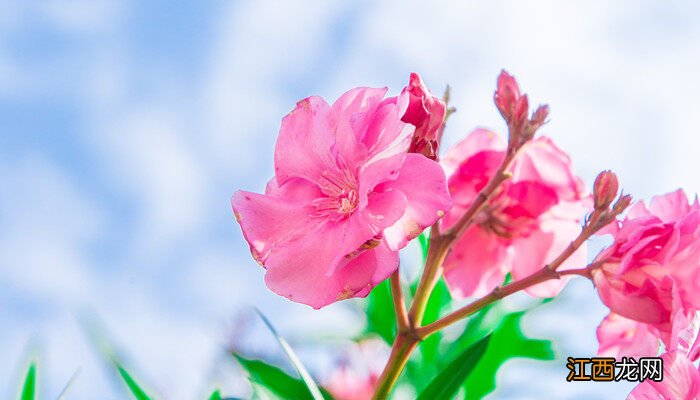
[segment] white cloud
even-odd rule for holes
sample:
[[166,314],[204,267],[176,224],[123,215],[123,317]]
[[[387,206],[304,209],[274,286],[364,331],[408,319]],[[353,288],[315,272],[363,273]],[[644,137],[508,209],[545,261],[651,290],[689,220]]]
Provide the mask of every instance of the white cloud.
[[[415,3],[395,2],[349,5],[338,2],[308,3],[236,2],[217,11],[209,51],[194,79],[182,83],[169,73],[179,67],[151,60],[141,52],[136,60],[126,39],[128,7],[109,2],[78,9],[57,2],[41,3],[27,20],[27,10],[0,6],[0,34],[18,33],[42,18],[55,30],[92,41],[90,57],[23,61],[0,39],[0,92],[8,99],[28,101],[63,97],[82,101],[77,125],[85,134],[65,139],[80,141],[97,160],[90,178],[71,176],[71,170],[43,156],[31,156],[15,164],[1,163],[0,288],[12,287],[14,292],[0,292],[0,310],[43,303],[51,317],[0,312],[0,322],[16,328],[2,335],[0,352],[19,360],[21,344],[36,331],[48,338],[51,389],[80,365],[85,369],[76,383],[75,397],[86,398],[86,393],[116,394],[90,348],[79,334],[72,315],[87,303],[101,315],[138,372],[167,398],[201,397],[211,380],[218,380],[235,392],[241,384],[207,371],[231,368],[219,355],[228,320],[237,311],[258,304],[290,340],[298,339],[304,359],[324,364],[322,358],[305,348],[304,339],[321,331],[344,332],[358,326],[350,305],[336,305],[317,312],[275,296],[263,287],[263,271],[253,262],[228,209],[228,198],[236,188],[261,189],[272,171],[273,147],[280,121],[298,98],[319,93],[329,99],[356,85],[389,86],[397,94],[413,69],[419,71],[437,93],[450,82],[458,112],[450,121],[447,140],[452,143],[475,126],[503,127],[490,101],[496,76],[502,66],[517,76],[533,101],[552,104],[552,121],[544,130],[572,155],[577,168],[590,182],[599,168],[614,168],[628,191],[645,196],[681,185],[698,191],[697,137],[694,118],[697,105],[700,27],[687,23],[687,4],[658,10],[654,2],[563,4],[555,1]],[[589,301],[596,295],[589,289],[572,291],[525,322],[534,335],[559,337],[563,351],[595,351],[594,329],[605,310]],[[526,386],[523,377],[544,383],[563,381],[564,365],[540,369],[516,363],[503,372],[504,394]],[[115,258],[94,260],[89,246],[109,229],[125,239],[110,245]],[[273,339],[259,334],[254,345],[274,354]],[[556,387],[562,397],[573,396],[580,388],[566,383]],[[608,385],[586,388],[591,397],[610,395]],[[113,199],[93,196],[94,186],[108,186]],[[114,209],[130,212],[128,220],[110,214]],[[0,362],[0,377],[13,367]],[[572,317],[572,310],[587,309],[586,315]]]

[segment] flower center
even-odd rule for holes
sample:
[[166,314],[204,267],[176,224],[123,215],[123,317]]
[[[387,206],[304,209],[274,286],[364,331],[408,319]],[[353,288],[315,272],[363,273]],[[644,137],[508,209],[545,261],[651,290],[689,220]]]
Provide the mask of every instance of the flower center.
[[359,203],[358,186],[356,177],[349,171],[345,169],[338,171],[325,171],[318,183],[320,189],[324,196],[313,201],[316,211],[314,215],[335,219],[340,219],[350,216],[356,209]]

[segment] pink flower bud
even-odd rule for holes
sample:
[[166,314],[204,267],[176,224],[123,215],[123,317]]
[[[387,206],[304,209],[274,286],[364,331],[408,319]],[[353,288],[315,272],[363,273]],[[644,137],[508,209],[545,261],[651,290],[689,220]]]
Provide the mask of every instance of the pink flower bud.
[[404,122],[415,126],[415,131],[409,151],[411,153],[417,153],[422,154],[431,159],[436,159],[437,155],[437,149],[440,139],[441,129],[446,113],[446,105],[443,100],[433,95],[431,91],[425,86],[419,75],[415,73],[411,73],[409,83],[403,92],[408,95],[409,102],[405,113],[401,120]]
[[535,131],[537,129],[545,123],[550,111],[549,106],[545,104],[546,105],[540,105],[533,114],[530,121],[530,126],[534,128]]
[[[502,116],[510,123],[513,118],[513,114],[516,107],[516,104],[521,97],[518,85],[514,78],[504,70],[502,70],[497,81],[497,89],[494,95],[494,101]],[[527,102],[525,102],[525,108],[527,108]]]
[[613,207],[614,211],[616,211],[618,214],[623,212],[623,211],[629,207],[633,200],[632,196],[628,195],[622,195],[616,202]]
[[619,186],[617,176],[611,171],[607,170],[600,173],[597,177],[594,183],[594,188],[593,192],[594,196],[594,207],[599,210],[606,209],[608,208],[617,195]]

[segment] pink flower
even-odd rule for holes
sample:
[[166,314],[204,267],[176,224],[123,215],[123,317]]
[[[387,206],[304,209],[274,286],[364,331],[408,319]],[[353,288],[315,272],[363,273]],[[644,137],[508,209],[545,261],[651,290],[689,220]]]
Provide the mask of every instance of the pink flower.
[[[646,399],[666,399],[673,400],[680,399],[695,400],[700,398],[700,373],[693,363],[699,358],[700,342],[698,335],[700,328],[700,316],[695,312],[689,313],[682,309],[675,310],[670,337],[665,337],[666,353],[662,357],[664,364],[663,381],[657,382],[648,380],[643,382],[634,389],[628,398],[633,400]],[[638,326],[651,325],[640,323],[634,323]]]
[[[501,283],[510,271],[515,279],[520,279],[536,271],[554,259],[580,233],[580,220],[589,202],[581,180],[574,175],[569,157],[544,136],[525,144],[514,161],[510,169],[512,176],[476,217],[475,222],[457,242],[444,263],[446,280],[453,293],[458,296],[482,296]],[[442,221],[446,229],[451,227],[463,214],[497,169],[505,155],[506,145],[496,134],[485,130],[477,130],[447,152],[442,164],[449,176],[448,184],[455,205]],[[555,280],[529,288],[529,293],[538,296],[548,297],[557,293],[563,282]],[[585,262],[585,251],[578,251],[563,267],[582,266]]]
[[433,95],[431,91],[424,85],[419,75],[411,72],[409,85],[403,91],[409,95],[409,105],[401,121],[414,125],[416,128],[409,150],[409,152],[422,154],[431,159],[435,160],[437,156],[437,149],[446,112],[446,105],[443,100]]
[[601,299],[613,312],[633,320],[653,325],[662,335],[670,333],[673,311],[682,309],[692,313],[700,307],[700,212],[700,207],[697,202],[691,205],[682,190],[653,198],[648,209],[641,201],[632,207],[623,222],[611,224],[606,230],[614,235],[614,242],[595,258],[602,266],[594,271],[594,281]]
[[339,366],[330,375],[326,382],[325,386],[336,400],[370,400],[377,386],[389,350],[383,341],[370,339],[360,342],[347,349]]
[[340,366],[334,373],[328,383],[327,388],[335,400],[370,400],[378,383],[380,374],[374,372],[366,375],[361,375],[346,366]]
[[611,312],[600,324],[597,331],[597,336],[599,343],[598,355],[606,357],[613,357],[617,358],[624,357],[653,357],[657,355],[659,350],[659,334],[653,327],[647,324],[628,319]]
[[663,362],[663,380],[660,382],[650,380],[646,380],[638,385],[628,396],[628,400],[697,400],[700,396],[700,373],[695,365],[681,351],[672,351],[662,356]]
[[409,102],[409,94],[383,99],[387,89],[357,88],[344,93],[332,106],[316,96],[299,101],[295,109],[283,119],[275,151],[275,175],[268,184],[264,194],[239,191],[233,196],[232,207],[254,257],[266,270],[265,282],[271,290],[294,301],[319,308],[345,298],[366,296],[373,287],[397,269],[399,249],[438,219],[451,205],[445,175],[437,163],[421,155],[406,153],[414,128],[401,121]]

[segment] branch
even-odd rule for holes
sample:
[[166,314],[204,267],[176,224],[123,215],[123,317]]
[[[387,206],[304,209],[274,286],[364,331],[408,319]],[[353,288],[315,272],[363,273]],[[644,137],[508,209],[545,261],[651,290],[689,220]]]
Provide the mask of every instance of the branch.
[[398,332],[403,332],[408,330],[409,326],[409,322],[401,286],[399,270],[397,269],[390,277],[390,285],[393,302],[396,315],[397,329]]
[[585,268],[577,270],[557,271],[558,268],[594,234],[614,219],[624,208],[614,209],[612,210],[594,210],[579,234],[552,262],[546,265],[538,271],[522,279],[495,288],[488,294],[432,323],[416,329],[417,336],[422,339],[460,320],[469,316],[484,307],[507,296],[551,279],[557,279],[565,275],[579,275],[590,278],[592,269],[600,266],[599,262],[591,264]]

